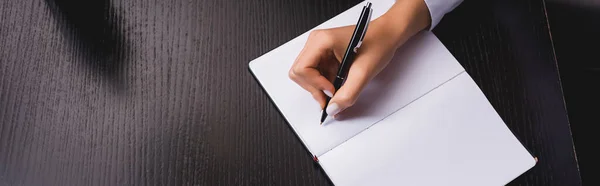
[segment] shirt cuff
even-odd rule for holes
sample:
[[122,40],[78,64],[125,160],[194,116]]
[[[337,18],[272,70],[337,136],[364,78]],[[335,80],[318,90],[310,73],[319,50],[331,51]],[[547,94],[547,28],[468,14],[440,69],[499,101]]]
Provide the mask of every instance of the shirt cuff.
[[451,11],[463,1],[461,0],[424,0],[427,7],[428,7],[430,14],[431,20],[431,24],[429,28],[430,32],[434,28],[438,24],[445,14]]

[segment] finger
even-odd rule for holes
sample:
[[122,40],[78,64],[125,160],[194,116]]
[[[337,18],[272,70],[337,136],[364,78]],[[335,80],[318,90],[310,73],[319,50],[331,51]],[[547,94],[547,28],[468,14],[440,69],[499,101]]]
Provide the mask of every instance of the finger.
[[369,59],[365,56],[361,56],[360,58],[357,58],[355,64],[352,65],[350,69],[346,80],[344,84],[335,94],[332,98],[326,112],[330,115],[334,116],[351,106],[355,103],[364,88],[370,80],[372,76],[373,69],[368,69],[368,65],[361,65],[370,63],[375,61]]
[[330,96],[334,94],[335,90],[333,84],[317,70],[312,68],[303,68],[305,69],[301,69],[297,72],[295,72],[302,81],[307,84],[315,88],[324,92]]
[[[317,68],[331,62],[332,56],[327,37],[323,31],[313,31],[309,37],[309,40],[296,59],[290,73],[297,78],[297,80],[305,83],[319,90],[324,91],[326,95],[331,95],[335,92],[333,85]],[[330,65],[332,69],[336,67]]]
[[327,35],[326,31],[320,30],[315,30],[310,33],[307,41],[304,46],[300,53],[297,57],[294,62],[294,67],[304,67],[317,68],[323,56],[325,56],[330,50],[331,43],[330,39]]
[[323,55],[321,54],[313,54],[309,50],[304,56],[299,58],[298,64],[293,68],[291,73],[300,81],[313,87],[319,90],[323,91],[330,96],[335,92],[333,84],[314,67],[309,65],[314,63],[318,63],[321,61],[320,56],[316,57],[312,57],[312,55]]
[[326,97],[325,97],[327,93],[307,83],[302,78],[298,76],[292,71],[290,71],[289,75],[290,79],[291,79],[299,85],[304,89],[310,93],[316,101],[320,104],[321,108],[323,108],[326,103]]
[[313,99],[315,99],[319,104],[321,109],[324,108],[324,107],[326,103],[326,97],[327,95],[323,91],[316,88],[308,84],[304,83],[299,83],[300,85],[312,95]]

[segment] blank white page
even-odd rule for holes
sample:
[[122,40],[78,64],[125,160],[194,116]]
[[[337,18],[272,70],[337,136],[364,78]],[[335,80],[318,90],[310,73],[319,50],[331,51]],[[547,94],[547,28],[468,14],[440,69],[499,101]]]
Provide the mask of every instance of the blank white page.
[[[410,40],[399,50],[386,68],[368,84],[361,94],[354,106],[344,111],[339,120],[330,120],[323,125],[319,125],[319,120],[321,116],[321,108],[308,92],[288,78],[288,71],[307,40],[308,32],[250,62],[250,69],[269,96],[312,154],[319,156],[335,147],[401,108],[457,75],[464,70],[438,39],[430,32],[422,32]],[[355,24],[364,4],[361,3],[315,28],[328,28]],[[393,0],[373,1],[373,17],[377,17],[391,7]]]
[[339,185],[473,185],[504,185],[535,165],[535,160],[510,131],[469,75],[465,71],[451,80],[332,150],[319,157],[321,165],[334,184]]

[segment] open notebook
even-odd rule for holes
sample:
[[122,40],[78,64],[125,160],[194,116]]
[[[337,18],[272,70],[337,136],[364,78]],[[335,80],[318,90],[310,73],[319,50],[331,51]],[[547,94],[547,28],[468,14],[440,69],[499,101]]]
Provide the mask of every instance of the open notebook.
[[[339,120],[328,121],[323,126],[319,125],[321,108],[311,95],[288,78],[288,71],[307,40],[309,31],[250,62],[249,69],[310,152],[320,160],[318,162],[334,184],[343,185],[504,185],[535,165],[534,159],[507,127],[476,84],[444,46],[431,32],[423,31],[411,39],[399,49],[387,67],[367,85],[354,106],[344,111]],[[318,26],[313,29],[328,28],[355,24],[363,5],[361,3]],[[374,0],[373,5],[373,17],[378,17],[391,7],[395,0]]]

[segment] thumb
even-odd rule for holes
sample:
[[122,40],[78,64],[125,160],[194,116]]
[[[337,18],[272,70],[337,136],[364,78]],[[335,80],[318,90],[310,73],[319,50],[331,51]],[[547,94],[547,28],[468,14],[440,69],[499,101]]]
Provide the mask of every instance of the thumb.
[[335,92],[334,96],[332,97],[326,110],[327,114],[331,116],[335,116],[342,111],[350,107],[355,103],[359,96],[361,92],[366,85],[370,79],[369,73],[363,68],[353,65],[350,69],[347,78],[345,82],[341,88]]

